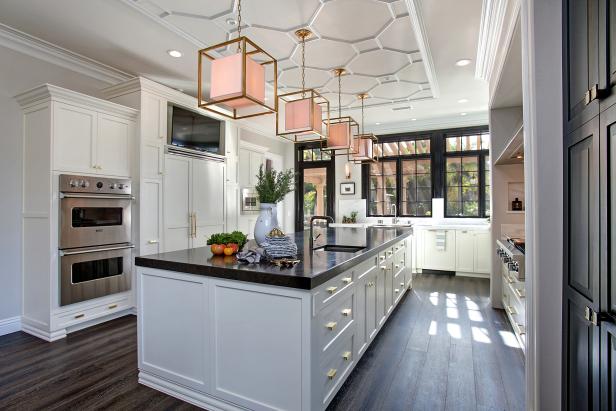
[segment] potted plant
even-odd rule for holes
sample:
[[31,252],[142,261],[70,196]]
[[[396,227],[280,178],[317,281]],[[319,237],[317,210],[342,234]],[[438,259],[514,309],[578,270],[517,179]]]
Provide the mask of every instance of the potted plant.
[[256,177],[257,177],[257,183],[255,187],[260,201],[260,213],[255,225],[254,236],[256,241],[260,244],[265,241],[265,237],[273,228],[279,228],[277,217],[277,203],[283,200],[286,195],[294,190],[294,181],[295,173],[293,169],[278,172],[273,169],[264,169],[262,164]]

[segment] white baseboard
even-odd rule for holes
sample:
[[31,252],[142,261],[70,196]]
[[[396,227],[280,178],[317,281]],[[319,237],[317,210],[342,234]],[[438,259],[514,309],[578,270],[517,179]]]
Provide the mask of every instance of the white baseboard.
[[22,329],[21,317],[19,316],[13,317],[0,320],[0,336],[16,332]]
[[461,272],[456,272],[455,275],[459,277],[464,277],[483,278],[490,279],[490,274],[481,273]]

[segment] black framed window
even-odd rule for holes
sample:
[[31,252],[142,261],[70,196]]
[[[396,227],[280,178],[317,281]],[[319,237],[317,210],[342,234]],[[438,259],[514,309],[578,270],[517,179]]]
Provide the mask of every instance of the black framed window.
[[486,217],[490,215],[490,189],[489,130],[486,126],[464,128],[379,136],[379,143],[375,145],[375,152],[380,162],[362,167],[362,194],[368,205],[367,216],[393,216],[392,204],[396,204],[399,216],[408,217],[432,217],[432,198],[445,198],[445,217]]

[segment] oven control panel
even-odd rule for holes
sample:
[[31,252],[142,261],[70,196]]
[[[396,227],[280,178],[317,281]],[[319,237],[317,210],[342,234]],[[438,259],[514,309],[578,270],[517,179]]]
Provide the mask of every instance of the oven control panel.
[[110,178],[86,176],[70,175],[63,174],[58,177],[60,177],[59,186],[59,191],[65,193],[85,193],[118,194],[131,195],[131,179]]

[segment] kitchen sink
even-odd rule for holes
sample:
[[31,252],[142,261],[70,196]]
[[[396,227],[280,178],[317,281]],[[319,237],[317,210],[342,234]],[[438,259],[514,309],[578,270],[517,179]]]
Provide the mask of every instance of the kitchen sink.
[[412,227],[412,224],[375,224],[377,225],[373,225],[370,227],[383,228],[389,228],[408,227]]
[[353,253],[364,249],[366,247],[362,246],[357,246],[337,245],[325,245],[314,249],[314,251],[323,251],[338,252],[342,252]]

